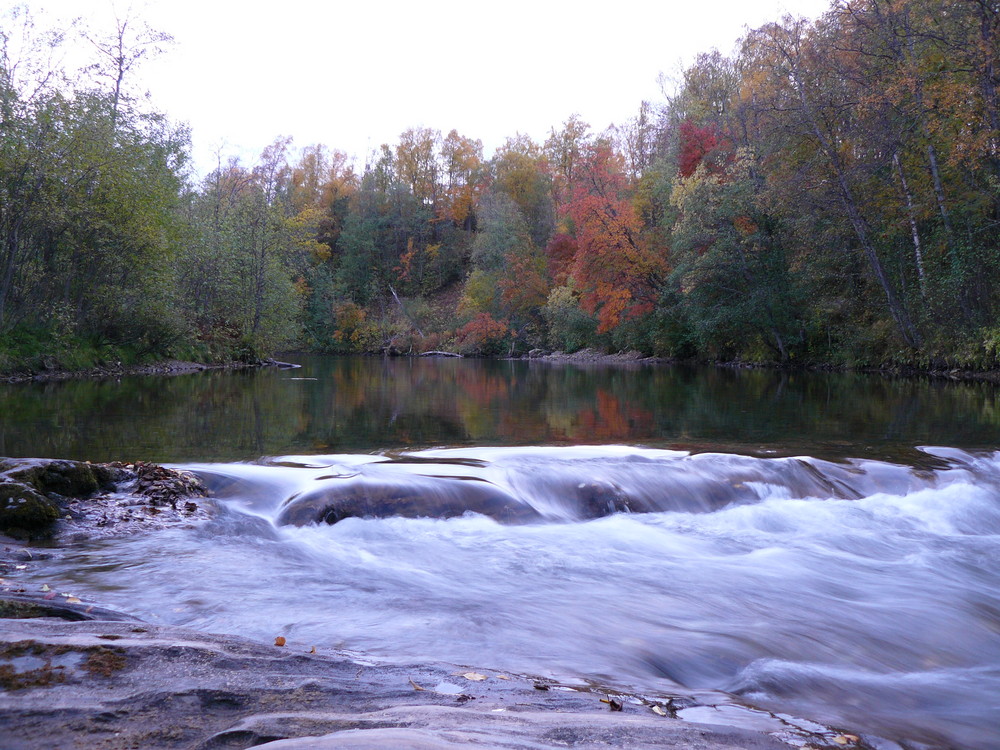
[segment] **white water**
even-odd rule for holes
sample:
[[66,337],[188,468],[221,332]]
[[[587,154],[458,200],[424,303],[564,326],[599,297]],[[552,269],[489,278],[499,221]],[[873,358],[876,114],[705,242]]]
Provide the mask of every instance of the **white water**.
[[[1000,747],[1000,454],[978,456],[938,449],[943,468],[931,471],[873,462],[832,463],[809,459],[768,459],[610,447],[578,449],[477,449],[426,451],[415,456],[440,463],[379,463],[379,456],[288,457],[256,464],[191,465],[219,486],[223,516],[196,531],[176,530],[70,549],[33,574],[71,582],[73,592],[150,620],[266,639],[283,634],[292,645],[344,648],[402,662],[429,660],[569,679],[592,679],[647,692],[726,691],[758,705],[920,746],[982,749]],[[350,518],[331,526],[277,527],[271,524],[283,500],[338,475],[475,475],[534,505],[553,521],[508,527],[478,515],[450,519]],[[672,509],[576,521],[559,488],[596,480]]]

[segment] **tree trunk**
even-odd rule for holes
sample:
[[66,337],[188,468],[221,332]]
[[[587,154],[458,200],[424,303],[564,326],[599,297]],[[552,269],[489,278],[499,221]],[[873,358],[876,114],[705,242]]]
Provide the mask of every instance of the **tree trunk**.
[[797,67],[792,63],[794,80],[803,113],[807,118],[809,126],[834,170],[841,200],[860,245],[885,296],[890,313],[905,343],[912,348],[920,348],[921,338],[912,322],[905,307],[897,296],[883,265],[871,240],[868,225],[860,211],[847,177],[847,172],[834,146],[820,128],[818,120],[805,93]]
[[920,286],[921,296],[926,298],[926,279],[924,270],[921,243],[912,196],[907,183],[898,152],[893,154],[893,159],[900,181],[906,204],[909,223],[914,246],[914,257]]

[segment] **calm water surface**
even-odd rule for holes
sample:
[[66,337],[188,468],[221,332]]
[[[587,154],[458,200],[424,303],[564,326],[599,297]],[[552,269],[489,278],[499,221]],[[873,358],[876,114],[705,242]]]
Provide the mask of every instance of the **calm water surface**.
[[833,458],[866,456],[915,462],[923,460],[914,445],[939,445],[990,450],[1000,447],[1000,392],[995,385],[879,378],[875,376],[669,367],[584,367],[535,362],[438,359],[331,358],[298,356],[302,369],[211,372],[183,376],[0,386],[0,455],[63,457],[89,460],[232,461],[286,453],[374,452],[417,447],[496,445],[565,445],[623,443],[694,450],[729,450],[745,453],[806,454]]
[[[0,387],[0,455],[168,461],[201,473],[218,491],[219,517],[205,526],[69,547],[25,573],[29,585],[49,584],[147,619],[267,639],[283,633],[292,646],[340,647],[403,662],[430,660],[568,679],[587,679],[650,693],[697,693],[814,719],[866,734],[883,748],[1000,748],[1000,432],[1000,393],[992,386],[850,376],[672,368],[608,368],[516,362],[302,358],[303,369]],[[333,525],[284,526],[275,522],[287,502],[318,492],[335,499],[347,486],[413,484],[444,497],[472,479],[537,511],[536,522],[509,526],[475,514],[451,518],[349,518]],[[593,489],[649,512],[617,513],[580,500]]]

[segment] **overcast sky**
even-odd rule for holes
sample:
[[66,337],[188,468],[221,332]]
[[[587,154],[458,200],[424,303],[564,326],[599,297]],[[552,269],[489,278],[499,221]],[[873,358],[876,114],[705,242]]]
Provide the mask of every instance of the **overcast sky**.
[[[658,75],[673,77],[699,53],[716,48],[727,54],[745,30],[779,18],[785,13],[813,18],[829,8],[829,0],[614,0],[592,3],[558,0],[426,0],[407,2],[392,0],[286,0],[255,4],[228,0],[133,0],[130,14],[175,37],[168,53],[143,65],[141,86],[150,92],[155,108],[191,126],[196,167],[202,174],[213,166],[216,150],[251,162],[278,135],[292,136],[297,147],[319,142],[350,153],[362,167],[367,154],[382,143],[394,144],[406,127],[429,127],[482,139],[487,156],[508,137],[522,131],[538,141],[576,112],[597,131],[635,115],[642,100],[662,101]],[[28,7],[48,19],[82,17],[94,30],[113,30],[113,13],[127,14],[130,0],[29,0]],[[8,9],[17,0],[0,0],[0,9]]]

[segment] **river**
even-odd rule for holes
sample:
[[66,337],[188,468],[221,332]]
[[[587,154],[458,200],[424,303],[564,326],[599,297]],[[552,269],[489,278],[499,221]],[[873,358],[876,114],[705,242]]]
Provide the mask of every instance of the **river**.
[[[0,387],[0,455],[167,462],[199,473],[216,491],[222,512],[205,526],[67,547],[29,571],[31,583],[51,583],[154,622],[357,651],[400,662],[430,660],[602,684],[640,692],[701,695],[803,717],[877,737],[881,747],[983,749],[1000,747],[1000,392],[995,386],[845,375],[649,366],[586,366],[532,362],[301,357],[303,368]],[[335,495],[357,485],[419,488],[420,500],[438,498],[434,517],[347,518],[334,524],[281,525],[275,521],[310,493]],[[500,523],[487,516],[440,512],[462,501],[468,487],[492,489],[535,514],[519,523]]]

